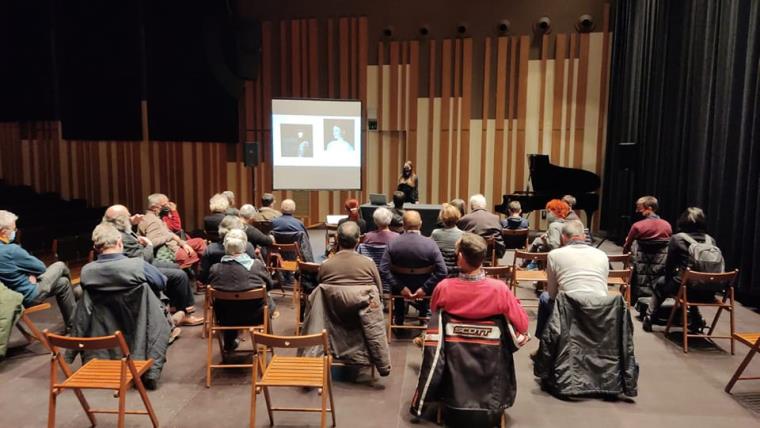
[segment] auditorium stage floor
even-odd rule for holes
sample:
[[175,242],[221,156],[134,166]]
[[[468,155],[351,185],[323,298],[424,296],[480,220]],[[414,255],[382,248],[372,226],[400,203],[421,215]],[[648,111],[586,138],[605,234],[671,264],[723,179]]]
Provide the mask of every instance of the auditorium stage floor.
[[[561,401],[541,391],[533,377],[529,354],[538,346],[535,341],[516,354],[518,394],[514,407],[508,410],[508,425],[515,427],[733,427],[760,427],[760,381],[738,382],[733,396],[725,393],[723,388],[749,348],[737,343],[737,352],[734,356],[710,346],[692,346],[688,355],[683,354],[679,344],[665,339],[661,333],[649,334],[642,331],[640,322],[635,322],[635,347],[640,366],[639,397],[613,402],[589,400],[575,402]],[[163,427],[243,427],[248,425],[250,394],[250,374],[242,371],[217,372],[210,389],[204,388],[206,342],[200,338],[200,327],[186,327],[178,341],[170,347],[167,363],[158,390],[149,393]],[[409,342],[394,341],[391,347],[393,370],[389,377],[377,379],[376,384],[335,382],[338,425],[344,427],[381,427],[436,426],[429,422],[412,424],[408,409],[421,359],[421,351]],[[46,425],[48,399],[49,359],[39,344],[11,350],[8,358],[0,364],[0,427],[41,427]],[[72,393],[66,392],[58,399],[58,427],[87,427],[87,420]],[[285,392],[273,391],[273,400],[281,405],[299,405],[303,402],[319,403],[317,393],[296,390]],[[319,426],[319,414],[280,413],[275,415],[277,426]],[[283,298],[274,292],[282,315],[275,323],[276,333],[292,334],[294,320],[290,298]],[[760,331],[760,315],[739,305],[736,324],[738,331]],[[91,404],[98,407],[117,405],[110,392],[87,392]],[[42,328],[60,328],[58,311],[33,316]],[[146,417],[127,416],[127,426],[150,426]],[[259,400],[257,426],[268,426],[264,403]],[[116,426],[115,416],[98,415],[99,427]],[[319,230],[312,235],[315,253],[321,252],[324,239]],[[128,407],[139,408],[140,403],[136,393],[132,390],[128,397]],[[760,376],[760,358],[756,358],[750,370]],[[612,254],[621,250],[606,243],[604,249]],[[11,343],[18,344],[24,340],[14,331]],[[535,310],[530,309],[531,331],[535,322]],[[721,323],[720,330],[727,330],[727,319]],[[203,301],[197,296],[197,308]]]

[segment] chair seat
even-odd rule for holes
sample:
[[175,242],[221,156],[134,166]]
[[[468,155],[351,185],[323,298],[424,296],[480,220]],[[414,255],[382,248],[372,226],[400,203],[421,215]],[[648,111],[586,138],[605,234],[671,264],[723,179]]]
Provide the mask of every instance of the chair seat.
[[760,336],[760,333],[734,333],[734,338],[738,340],[746,345],[751,347],[754,346]]
[[[78,388],[101,389],[119,389],[121,370],[121,360],[112,360],[92,359],[83,366],[70,377],[60,384],[56,384],[55,387],[60,388]],[[134,364],[139,375],[141,375],[150,368],[152,364],[152,360],[133,360]],[[126,375],[128,385],[132,380],[132,375],[127,368]]]
[[323,385],[324,369],[324,358],[320,357],[292,357],[275,355],[270,362],[261,380],[257,384],[263,386],[293,386],[320,387]]
[[281,266],[276,269],[281,270],[296,272],[298,268],[298,262],[296,261],[290,261],[284,260],[282,261],[281,262]]

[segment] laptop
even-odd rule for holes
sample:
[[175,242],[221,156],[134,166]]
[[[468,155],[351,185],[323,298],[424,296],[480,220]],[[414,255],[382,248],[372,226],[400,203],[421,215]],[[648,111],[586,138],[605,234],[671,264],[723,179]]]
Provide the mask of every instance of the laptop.
[[387,198],[385,194],[370,193],[369,196],[370,204],[373,205],[380,206],[387,205]]
[[327,215],[326,218],[326,224],[333,225],[337,225],[339,221],[343,219],[349,217],[346,215]]

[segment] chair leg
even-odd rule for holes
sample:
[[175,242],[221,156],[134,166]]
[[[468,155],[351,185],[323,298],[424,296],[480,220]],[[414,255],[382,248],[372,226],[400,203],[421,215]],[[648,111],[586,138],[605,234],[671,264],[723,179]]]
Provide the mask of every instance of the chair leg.
[[[321,396],[321,427],[324,428],[326,427],[326,420],[328,393],[327,395],[323,389]],[[324,385],[324,389],[328,389],[328,391],[327,392],[331,394],[331,392],[328,387],[326,383]],[[326,369],[329,370],[329,367]]]
[[271,398],[269,392],[269,388],[267,387],[262,387],[269,419],[270,421],[270,425],[274,425],[274,420],[271,402]]
[[[336,425],[336,410],[333,395],[332,386],[331,373],[332,372],[328,371],[327,376],[327,383],[329,395],[331,413],[332,421],[332,426],[335,427]],[[374,378],[374,366],[373,368],[373,380]]]
[[[126,397],[127,391],[124,383],[122,383],[119,388],[118,407],[118,417],[117,428],[124,428],[125,422],[125,415]],[[122,375],[122,381],[125,377],[125,375]]]
[[735,311],[734,294],[734,290],[732,286],[730,289],[730,306],[729,310],[730,322],[730,334],[731,338],[730,339],[731,355],[735,355],[735,340],[734,336],[735,330]]
[[49,399],[48,422],[48,428],[55,428],[56,405],[57,397],[57,393],[52,389],[49,394]]
[[394,298],[391,296],[389,300],[389,308],[388,313],[389,315],[387,336],[388,343],[392,343],[392,338],[393,318]]
[[681,293],[680,289],[676,298],[676,304],[674,304],[671,310],[666,327],[664,331],[665,337],[666,335],[667,337],[670,332],[677,308],[678,308],[680,300]]
[[688,313],[689,305],[685,298],[681,301],[682,313],[682,334],[683,342],[682,344],[684,353],[688,353]]
[[707,334],[708,336],[713,334],[715,328],[718,322],[719,318],[721,314],[724,309],[723,307],[718,307],[718,309],[714,317]]
[[[252,386],[251,399],[250,420],[249,422],[250,428],[255,428],[256,410],[257,393],[256,391],[257,387],[256,383],[257,371],[255,367],[252,371]],[[257,359],[257,357],[253,357]]]
[[83,392],[79,389],[74,389],[73,391],[75,395],[79,401],[85,411],[92,426],[96,426],[97,422],[94,413],[90,409],[89,404],[84,396]]
[[211,380],[211,375],[212,353],[212,344],[214,333],[213,329],[210,328],[206,337],[207,343],[207,353],[206,376],[206,388],[210,388]]
[[151,421],[154,428],[159,428],[159,422],[154,410],[150,401],[147,393],[141,379],[138,377],[134,379],[135,386],[143,402],[149,417]]

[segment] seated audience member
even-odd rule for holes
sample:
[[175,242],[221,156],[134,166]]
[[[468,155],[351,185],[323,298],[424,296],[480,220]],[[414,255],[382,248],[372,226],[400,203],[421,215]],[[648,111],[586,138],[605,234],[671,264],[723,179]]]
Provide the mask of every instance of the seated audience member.
[[457,271],[456,244],[464,232],[457,227],[457,223],[461,217],[458,209],[452,205],[444,203],[439,215],[439,219],[443,226],[442,228],[434,229],[432,232],[431,237],[437,244],[446,263],[449,277],[455,276]]
[[[219,262],[212,266],[209,275],[209,282],[214,289],[222,291],[246,291],[259,288],[271,289],[272,281],[263,262],[250,256],[246,249],[250,247],[245,232],[239,229],[233,229],[226,232],[222,241],[225,253]],[[263,323],[263,301],[217,301],[214,305],[215,315],[221,325],[257,325]],[[237,337],[238,331],[224,331],[224,349],[228,351],[236,349],[238,345]]]
[[[446,276],[447,272],[446,266],[438,246],[432,239],[422,236],[420,232],[422,224],[420,214],[416,211],[410,210],[403,213],[404,233],[389,243],[380,263],[380,274],[384,282],[390,285],[393,294],[398,294],[408,299],[419,299],[431,295],[438,282]],[[429,275],[412,275],[394,274],[391,269],[392,265],[409,268],[417,267],[434,266],[434,271]],[[395,299],[394,304],[394,324],[403,324],[405,316],[405,305],[403,299]],[[421,300],[419,309],[422,317],[428,314],[427,301]]]
[[522,217],[521,205],[519,201],[510,201],[509,206],[508,204],[509,215],[506,219],[501,222],[503,227],[507,229],[525,229],[529,228],[529,223],[527,218]]
[[453,199],[449,204],[457,208],[460,214],[460,218],[466,215],[466,203],[467,202],[462,199],[456,198],[458,199]]
[[570,210],[565,218],[566,221],[575,220],[580,220],[579,216],[578,216],[573,209],[577,202],[576,198],[572,195],[569,194],[562,196],[561,201],[566,203]]
[[360,217],[359,208],[359,204],[358,200],[354,199],[348,199],[345,203],[345,207],[347,211],[348,217],[342,219],[337,223],[340,225],[345,222],[350,221],[356,223],[359,227],[361,234],[363,235],[367,233],[367,224],[365,220]]
[[[558,199],[553,199],[546,203],[547,217],[549,224],[546,232],[535,239],[531,245],[530,251],[535,252],[547,252],[560,247],[562,244],[561,238],[562,234],[562,230],[566,217],[570,211],[569,206],[564,202]],[[586,236],[584,230],[584,237]]]
[[274,195],[270,193],[264,193],[261,200],[262,204],[258,212],[254,217],[254,221],[271,221],[278,217],[279,217],[283,214],[273,208],[275,201]]
[[403,233],[403,218],[404,212],[403,206],[405,202],[405,197],[404,193],[400,191],[393,192],[393,206],[391,209],[392,215],[393,213],[393,218],[390,224],[390,229],[395,232],[399,233]]
[[471,212],[463,217],[458,221],[457,226],[463,231],[477,234],[485,238],[494,237],[496,242],[495,248],[497,257],[500,258],[504,255],[506,248],[501,231],[502,227],[499,216],[486,210],[487,204],[486,198],[481,194],[475,194],[470,199],[470,206]]
[[[166,279],[156,267],[146,262],[141,257],[129,258],[123,254],[122,235],[116,227],[109,223],[102,223],[93,230],[92,236],[93,246],[98,255],[96,260],[85,265],[81,272],[81,284],[90,299],[83,299],[83,304],[91,304],[91,308],[78,307],[74,334],[88,337],[112,334],[114,330],[122,330],[133,356],[138,359],[154,358],[156,368],[150,369],[146,376],[146,387],[154,390],[162,368],[166,359],[166,352],[170,336],[170,326],[165,317],[162,306],[157,297],[158,293],[166,289]],[[137,298],[138,288],[143,288],[142,294]],[[144,291],[146,284],[154,293]],[[143,324],[136,322],[143,319]]]
[[[188,315],[194,312],[195,303],[188,274],[172,263],[157,261],[156,266],[159,272],[166,277],[166,287],[164,291],[170,302],[171,307],[175,310],[173,318],[176,325],[191,326],[202,324],[204,318]],[[103,223],[111,224],[120,232],[122,240],[122,254],[129,258],[141,258],[148,263],[153,263],[153,247],[146,238],[137,236],[132,229],[133,222],[140,220],[142,216],[131,216],[127,208],[122,205],[113,205],[107,209],[103,218]]]
[[147,238],[154,247],[158,259],[175,263],[183,269],[189,267],[198,262],[199,258],[198,254],[202,254],[205,250],[206,245],[204,239],[196,238],[184,240],[170,231],[164,222],[159,218],[159,212],[169,210],[169,201],[165,194],[156,193],[148,196],[148,207],[143,218],[138,225],[138,231],[140,235]]
[[[715,245],[716,240],[706,233],[707,225],[703,210],[697,207],[688,207],[680,216],[677,222],[678,233],[671,236],[669,241],[664,276],[655,283],[647,314],[643,321],[643,327],[645,331],[652,331],[652,319],[658,312],[664,300],[677,294],[680,284],[682,274],[689,265],[689,247],[693,244],[689,240],[700,243],[710,242]],[[691,306],[689,310],[688,330],[692,332],[699,332],[705,326],[705,322],[700,313],[699,307]],[[696,301],[711,302],[714,298],[714,292],[694,289],[688,289],[688,301]]]
[[443,279],[436,287],[431,298],[431,306],[433,311],[441,310],[458,317],[473,320],[481,319],[501,314],[514,328],[516,335],[522,334],[526,342],[529,338],[528,329],[528,318],[520,302],[509,289],[503,281],[486,277],[481,267],[486,255],[487,245],[484,239],[478,235],[470,233],[463,233],[456,244],[456,259],[459,270],[459,277]]
[[226,213],[230,206],[228,198],[221,194],[216,194],[210,198],[209,203],[210,214],[204,217],[204,231],[208,232],[212,232],[217,230],[222,219],[227,215]]
[[238,214],[245,226],[245,230],[247,237],[249,243],[258,248],[267,247],[271,246],[274,240],[271,236],[265,234],[255,227],[250,224],[254,219],[257,213],[256,208],[252,205],[246,204],[240,207],[239,214]]
[[229,190],[225,190],[220,194],[228,200],[229,208],[225,212],[226,215],[239,215],[239,211],[236,207],[235,198],[235,193]]
[[184,238],[185,233],[182,226],[182,222],[181,217],[177,210],[176,203],[172,201],[169,201],[168,206],[168,210],[162,210],[159,214],[162,220],[167,226],[170,231]]
[[670,223],[660,218],[656,213],[658,206],[658,200],[652,196],[643,196],[636,201],[636,212],[644,218],[636,222],[632,225],[624,243],[623,250],[624,253],[630,252],[633,242],[639,240],[660,240],[669,239],[672,234],[672,229]]
[[66,331],[70,330],[77,299],[81,294],[80,286],[72,287],[68,267],[62,262],[56,262],[47,267],[43,262],[30,254],[20,246],[14,243],[17,231],[16,224],[17,216],[9,211],[0,210],[0,282],[12,290],[23,295],[23,306],[28,307],[43,303],[48,297],[55,296],[66,327]]
[[336,285],[376,285],[380,296],[382,294],[382,284],[379,273],[375,264],[371,259],[356,252],[356,248],[359,242],[360,232],[359,226],[355,222],[348,221],[338,226],[337,237],[338,252],[324,262],[320,267],[318,277],[318,283]]
[[313,253],[311,247],[308,231],[302,221],[294,217],[296,206],[294,201],[290,199],[286,199],[281,204],[282,215],[276,218],[272,221],[273,229],[273,235],[277,238],[277,234],[301,232],[300,248],[303,257],[303,261],[310,262],[314,261]]
[[561,232],[561,242],[563,246],[549,252],[546,265],[547,283],[546,290],[540,295],[535,336],[539,338],[552,312],[553,302],[559,292],[570,294],[585,294],[603,296],[608,296],[608,285],[609,263],[607,255],[602,251],[589,245],[586,241],[584,226],[579,220],[563,222]]
[[[219,241],[209,244],[201,259],[198,280],[207,284],[209,279],[209,275],[212,267],[216,264],[220,262],[226,253],[223,244],[224,239],[228,232],[232,230],[240,230],[244,232],[245,225],[239,217],[233,216],[225,216],[218,227]],[[244,250],[247,255],[251,258],[256,258],[255,250],[251,243],[246,240],[246,244]]]
[[366,233],[363,243],[367,245],[386,245],[395,238],[399,236],[399,234],[389,229],[389,227],[393,219],[393,213],[385,207],[378,207],[373,213],[373,220],[376,226],[376,230],[372,231]]

